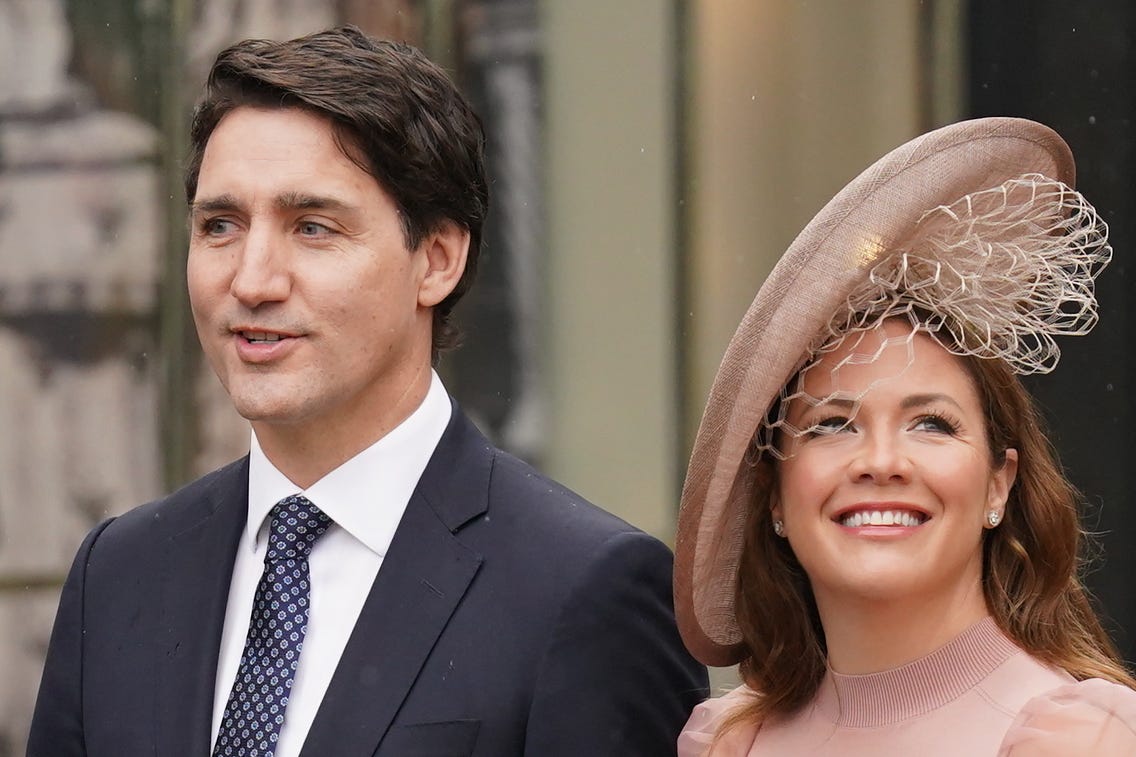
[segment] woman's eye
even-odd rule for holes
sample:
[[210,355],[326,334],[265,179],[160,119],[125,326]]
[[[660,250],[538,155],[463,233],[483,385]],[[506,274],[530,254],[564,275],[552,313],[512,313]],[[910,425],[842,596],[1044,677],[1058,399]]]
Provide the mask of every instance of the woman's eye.
[[835,434],[850,428],[852,423],[850,418],[843,416],[830,416],[817,421],[805,429],[806,436],[825,436]]
[[922,430],[953,435],[958,432],[958,424],[952,420],[944,416],[936,414],[930,414],[919,417],[916,421],[915,428]]

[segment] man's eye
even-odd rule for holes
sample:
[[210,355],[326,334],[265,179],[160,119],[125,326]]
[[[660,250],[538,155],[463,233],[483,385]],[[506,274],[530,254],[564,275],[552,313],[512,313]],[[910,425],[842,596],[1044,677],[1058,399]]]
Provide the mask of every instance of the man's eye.
[[229,220],[222,218],[211,218],[203,220],[200,226],[202,233],[209,235],[222,235],[231,232],[235,225]]
[[330,229],[325,225],[312,221],[303,221],[298,226],[298,230],[301,235],[308,236],[322,236],[330,233]]

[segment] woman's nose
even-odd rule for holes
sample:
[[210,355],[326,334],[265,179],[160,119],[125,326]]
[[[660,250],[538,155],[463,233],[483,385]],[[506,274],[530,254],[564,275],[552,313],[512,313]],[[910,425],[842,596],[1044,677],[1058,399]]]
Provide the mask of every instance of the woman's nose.
[[909,481],[912,469],[911,460],[901,440],[891,434],[883,433],[866,433],[858,446],[850,467],[850,475],[857,481],[869,481],[880,484]]

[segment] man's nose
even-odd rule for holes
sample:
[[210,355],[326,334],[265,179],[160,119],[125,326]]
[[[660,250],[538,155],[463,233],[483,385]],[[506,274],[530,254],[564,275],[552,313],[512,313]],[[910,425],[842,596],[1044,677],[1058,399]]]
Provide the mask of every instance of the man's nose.
[[265,303],[285,300],[290,292],[292,279],[289,267],[289,257],[285,242],[269,229],[254,224],[250,229],[239,252],[237,264],[230,287],[231,294],[246,307],[253,308]]

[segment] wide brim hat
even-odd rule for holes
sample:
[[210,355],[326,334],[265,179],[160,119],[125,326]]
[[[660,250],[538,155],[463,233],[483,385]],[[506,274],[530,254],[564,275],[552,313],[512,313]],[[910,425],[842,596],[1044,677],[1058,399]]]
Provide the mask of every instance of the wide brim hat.
[[748,451],[758,427],[816,338],[881,259],[903,248],[924,216],[932,208],[948,205],[971,193],[994,187],[1027,174],[1039,174],[1072,187],[1075,179],[1074,157],[1066,143],[1052,129],[1030,120],[1000,117],[964,121],[924,134],[886,154],[844,187],[795,238],[758,291],[727,348],[715,378],[696,437],[682,493],[675,550],[674,598],[678,625],[686,646],[697,659],[710,666],[736,664],[746,655],[734,608],[737,576],[747,514],[764,492]]

